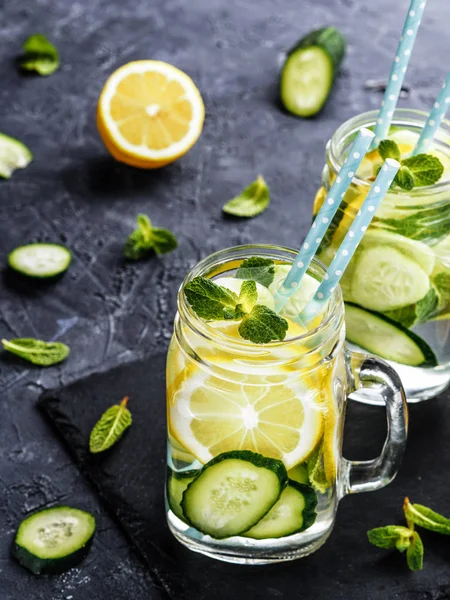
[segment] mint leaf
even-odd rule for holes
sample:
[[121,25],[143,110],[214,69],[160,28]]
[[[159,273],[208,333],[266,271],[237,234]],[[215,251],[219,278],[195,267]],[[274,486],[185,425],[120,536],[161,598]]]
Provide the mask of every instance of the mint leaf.
[[270,198],[268,186],[261,175],[259,175],[256,181],[251,184],[246,188],[237,196],[226,203],[223,207],[223,211],[226,213],[234,216],[251,218],[263,212],[269,204]]
[[274,265],[274,261],[263,257],[250,257],[242,262],[237,271],[235,276],[240,279],[253,280],[268,288],[273,281],[275,272]]
[[34,364],[45,367],[51,366],[62,362],[70,354],[70,349],[67,345],[60,342],[47,342],[32,338],[17,338],[9,341],[4,339],[2,341],[4,349]]
[[242,306],[244,313],[250,313],[257,301],[258,295],[255,281],[249,280],[242,283],[240,290],[239,298],[239,302]]
[[140,213],[137,217],[137,228],[130,235],[125,242],[124,253],[125,257],[132,260],[140,260],[146,258],[154,253],[158,254],[162,254],[170,252],[176,248],[178,244],[177,240],[173,233],[166,229],[153,227],[148,216]]
[[402,164],[395,177],[392,185],[397,185],[401,188],[408,191],[413,189],[415,184],[414,177],[410,169]]
[[235,310],[238,303],[238,298],[235,293],[221,286],[219,286],[207,278],[201,277],[196,277],[185,286],[185,294],[189,303],[198,316],[207,320],[218,320],[234,318]]
[[[435,316],[437,312],[439,303],[439,299],[438,295],[433,287],[431,287],[427,294],[418,302],[395,310],[386,312],[385,314],[405,327],[410,328],[414,325],[426,322]],[[450,282],[450,274],[449,276],[449,284]]]
[[437,157],[427,154],[417,154],[419,155],[412,156],[402,161],[402,167],[408,167],[414,179],[414,185],[415,187],[432,185],[441,179],[444,169],[443,165]]
[[34,71],[41,75],[46,76],[51,74],[59,67],[59,57],[58,52],[54,45],[50,43],[44,35],[36,34],[29,37],[25,42],[23,46],[24,53],[18,60],[19,69],[27,71]]
[[410,545],[410,537],[412,536],[412,532],[409,528],[402,526],[391,525],[389,526],[381,527],[372,529],[367,532],[369,542],[380,548],[387,549],[397,548],[399,551],[403,552]]
[[450,535],[450,519],[449,519],[425,506],[418,504],[411,504],[408,498],[405,498],[403,509],[404,509],[405,518],[410,522],[429,530],[446,535]]
[[439,272],[435,277],[433,281],[439,295],[439,300],[440,309],[447,306],[450,302],[450,273],[444,272]]
[[418,211],[404,218],[395,218],[378,219],[377,225],[394,233],[416,240],[427,242],[433,245],[447,236],[450,229],[450,203],[446,202],[439,206],[432,208],[425,206],[418,206],[414,208]]
[[256,305],[249,314],[244,317],[240,325],[238,330],[241,337],[258,344],[263,343],[268,343],[276,340],[280,341],[284,340],[288,329],[288,324],[286,320],[270,309],[262,305]]
[[387,158],[391,158],[399,161],[401,156],[400,150],[398,146],[395,141],[389,139],[385,139],[380,142],[378,148],[378,152],[383,160],[386,160]]
[[103,414],[92,430],[90,437],[89,445],[91,453],[99,453],[104,451],[109,448],[121,438],[126,429],[130,427],[132,423],[132,417],[130,412],[127,407],[128,397],[124,397],[120,405],[114,405],[107,410]]
[[421,539],[417,531],[413,531],[411,542],[407,550],[406,554],[407,558],[407,562],[409,569],[413,571],[422,570],[423,566],[424,547]]

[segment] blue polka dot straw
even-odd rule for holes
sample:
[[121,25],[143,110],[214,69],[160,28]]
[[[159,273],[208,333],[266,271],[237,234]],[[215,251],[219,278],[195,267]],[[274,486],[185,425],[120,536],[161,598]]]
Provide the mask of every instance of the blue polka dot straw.
[[391,69],[388,82],[375,125],[375,138],[372,145],[372,148],[377,146],[381,140],[387,137],[396,105],[398,100],[412,50],[421,20],[422,15],[426,4],[426,0],[412,0],[406,19],[401,37]]
[[450,105],[450,73],[449,73],[437,97],[432,110],[431,111],[412,154],[414,155],[427,152],[430,145],[433,140]]
[[290,298],[295,292],[312,259],[316,253],[332,219],[336,213],[346,192],[349,187],[356,172],[375,135],[369,130],[362,127],[351,147],[343,164],[323,204],[314,221],[296,258],[286,278],[275,295],[276,312],[280,312]]
[[392,159],[387,159],[384,163],[363,204],[357,214],[345,237],[328,269],[313,298],[307,305],[299,317],[299,322],[306,323],[322,311],[325,303],[332,295],[352,257],[357,248],[390,186],[400,166],[398,162]]

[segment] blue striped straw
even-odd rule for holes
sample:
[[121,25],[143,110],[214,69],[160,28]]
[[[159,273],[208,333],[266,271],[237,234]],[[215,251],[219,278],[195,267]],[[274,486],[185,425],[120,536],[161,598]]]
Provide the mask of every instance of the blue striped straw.
[[416,37],[426,3],[426,0],[412,0],[410,6],[396,53],[391,69],[388,82],[378,115],[375,127],[375,138],[371,148],[376,147],[382,139],[387,137],[396,105],[400,94],[402,85],[408,65],[411,53]]
[[392,159],[386,159],[363,204],[360,209],[328,269],[312,300],[307,305],[299,316],[299,322],[307,323],[324,309],[324,304],[331,296],[334,291],[373,218],[377,209],[381,203],[400,167],[400,163]]
[[438,95],[424,127],[417,143],[412,153],[414,155],[427,152],[430,144],[434,138],[449,107],[450,101],[450,72],[446,78],[441,90]]
[[280,312],[291,296],[295,293],[300,281],[310,265],[312,259],[316,253],[330,223],[339,208],[341,201],[350,185],[355,174],[374,136],[370,130],[361,128],[322,206],[317,215],[295,260],[286,278],[275,295],[275,303],[276,311]]

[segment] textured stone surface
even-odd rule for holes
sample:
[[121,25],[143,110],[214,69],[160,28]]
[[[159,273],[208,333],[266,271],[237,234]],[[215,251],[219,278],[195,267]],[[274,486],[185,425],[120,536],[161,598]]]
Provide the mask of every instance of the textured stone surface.
[[[5,277],[0,288],[0,335],[65,339],[73,353],[65,365],[44,371],[7,360],[0,362],[1,399],[0,488],[0,599],[75,600],[85,597],[140,600],[151,597],[149,576],[36,411],[35,402],[40,390],[74,380],[77,376],[136,358],[163,346],[169,337],[178,283],[192,263],[214,250],[237,243],[270,242],[298,245],[310,222],[311,202],[319,181],[325,142],[340,122],[358,112],[379,106],[380,94],[364,90],[365,79],[387,76],[408,2],[385,0],[371,3],[352,0],[204,0],[186,1],[56,0],[0,0],[0,70],[0,130],[23,140],[34,151],[35,162],[0,185],[0,243],[3,255],[19,244],[37,240],[63,241],[72,249],[74,260],[68,275],[52,286],[18,285]],[[167,60],[191,74],[204,95],[207,111],[204,133],[195,148],[178,163],[158,172],[142,172],[115,163],[105,152],[95,128],[95,103],[106,77],[121,64],[140,57]],[[61,578],[34,578],[9,559],[9,543],[16,525],[27,512],[54,501],[75,503],[97,513],[100,524],[96,557]],[[296,120],[279,110],[276,99],[277,77],[282,52],[307,30],[330,22],[341,28],[350,39],[347,59],[330,101],[320,117],[307,121]],[[406,106],[428,108],[449,66],[444,59],[450,48],[447,33],[450,5],[442,0],[430,0],[408,74],[412,90]],[[121,257],[122,245],[139,211],[147,212],[157,225],[171,227],[181,240],[178,252],[140,265],[125,264]],[[36,31],[47,34],[61,50],[62,68],[49,78],[18,75],[13,61],[26,37]],[[220,214],[222,204],[259,174],[263,173],[272,190],[272,204],[264,215],[248,222],[225,218]],[[417,598],[446,598],[443,592],[418,586]]]

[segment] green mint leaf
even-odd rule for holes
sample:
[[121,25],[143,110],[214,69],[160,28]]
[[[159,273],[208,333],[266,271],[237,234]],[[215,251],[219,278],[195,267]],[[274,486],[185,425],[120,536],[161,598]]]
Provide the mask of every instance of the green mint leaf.
[[414,531],[412,537],[411,542],[407,550],[406,554],[407,558],[407,562],[409,569],[413,571],[422,570],[423,566],[424,547],[421,539],[417,531]]
[[323,459],[323,442],[321,442],[312,453],[307,460],[307,466],[309,481],[313,488],[318,492],[323,494],[332,485],[327,479]]
[[391,525],[389,526],[381,527],[372,529],[367,532],[369,542],[380,548],[387,549],[397,548],[397,549],[402,552],[409,547],[410,541],[413,532],[409,528],[402,526]]
[[399,161],[401,156],[400,150],[397,144],[393,140],[387,139],[383,139],[380,143],[378,147],[378,152],[383,160],[390,158]]
[[394,186],[396,185],[405,190],[409,191],[413,189],[415,184],[414,177],[410,169],[406,166],[402,164],[395,177],[392,185]]
[[379,219],[377,225],[392,232],[409,238],[415,240],[428,242],[432,245],[436,244],[441,240],[447,237],[450,227],[450,203],[447,202],[442,205],[431,208],[424,206],[417,206],[415,213],[403,218],[395,218]]
[[288,322],[270,309],[262,305],[255,305],[250,313],[243,318],[238,330],[241,337],[258,344],[271,342],[276,340],[281,341],[285,338],[288,328]]
[[226,213],[234,216],[251,218],[263,212],[267,207],[270,201],[269,189],[261,174],[257,179],[257,180],[244,189],[239,195],[226,203],[223,207],[223,211]]
[[445,535],[450,535],[450,519],[449,519],[425,506],[418,504],[411,504],[408,498],[405,498],[403,509],[407,521],[424,528]]
[[100,418],[92,430],[90,437],[89,446],[91,453],[99,453],[105,451],[118,441],[122,436],[126,429],[130,427],[132,423],[132,417],[130,412],[127,407],[128,397],[124,397],[120,405],[115,405],[109,408]]
[[54,365],[63,361],[70,354],[70,349],[67,345],[60,342],[47,342],[31,338],[17,338],[9,341],[4,339],[2,341],[4,349],[34,364],[45,367]]
[[233,319],[235,315],[235,310],[238,303],[238,298],[235,293],[221,286],[219,286],[207,278],[201,277],[196,277],[185,286],[185,294],[188,301],[195,313],[200,317],[207,320],[212,320]]
[[130,235],[125,242],[124,253],[125,257],[131,260],[140,260],[146,258],[154,253],[159,255],[170,252],[176,248],[178,244],[175,236],[168,229],[153,227],[148,216],[140,213],[137,217],[137,228]]
[[29,37],[25,42],[23,46],[23,55],[18,60],[19,69],[27,71],[34,71],[41,75],[46,76],[51,74],[59,67],[59,57],[58,52],[54,45],[50,43],[44,35],[38,34]]
[[439,307],[441,308],[447,306],[450,302],[450,274],[446,272],[440,272],[434,278],[433,282],[436,287],[439,298]]
[[250,257],[242,262],[236,273],[236,278],[255,281],[266,287],[269,287],[273,280],[275,271],[274,267],[274,263],[272,260],[262,257]]
[[419,155],[412,156],[402,161],[402,168],[407,167],[410,171],[414,179],[414,186],[416,187],[432,185],[440,179],[443,173],[444,168],[441,162],[437,157],[427,154],[417,154]]
[[[384,313],[389,317],[403,325],[404,327],[409,328],[415,325],[426,322],[432,318],[437,314],[439,302],[439,297],[435,290],[432,286],[427,294],[420,300],[416,303],[391,311]],[[450,282],[450,274],[449,277],[449,284]]]
[[240,289],[239,300],[239,304],[238,306],[242,305],[242,309],[244,312],[243,317],[245,313],[250,313],[257,301],[258,295],[255,281],[250,280],[243,282]]

